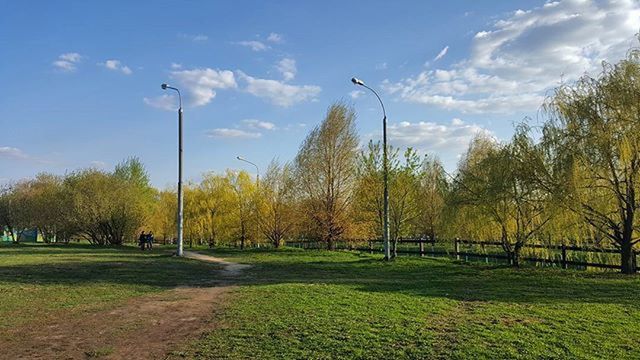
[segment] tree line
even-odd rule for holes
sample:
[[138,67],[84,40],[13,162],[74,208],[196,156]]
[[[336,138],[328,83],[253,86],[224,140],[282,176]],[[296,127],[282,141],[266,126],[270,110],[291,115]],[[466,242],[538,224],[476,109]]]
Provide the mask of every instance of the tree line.
[[[531,242],[545,243],[566,241],[618,247],[621,251],[622,272],[635,273],[634,248],[640,238],[637,215],[640,165],[640,52],[631,49],[625,59],[616,64],[605,64],[597,77],[584,76],[575,82],[561,85],[542,104],[540,121],[525,120],[516,125],[513,137],[505,142],[480,134],[473,139],[454,172],[448,173],[437,157],[414,150],[389,147],[390,226],[392,241],[408,237],[450,238],[461,237],[479,240],[499,240],[504,251],[515,265],[519,265],[523,246]],[[312,239],[325,242],[331,250],[339,239],[380,238],[382,234],[383,210],[382,150],[380,142],[370,141],[362,148],[355,126],[357,114],[350,105],[338,101],[330,106],[323,121],[306,136],[294,160],[283,163],[273,159],[259,183],[245,171],[204,174],[201,181],[185,185],[185,237],[189,243],[217,245],[237,242],[241,248],[249,244],[268,243],[278,248],[288,239]],[[144,167],[137,158],[125,160],[111,172],[92,169],[80,170],[62,177],[46,174],[5,186],[0,194],[0,222],[16,238],[23,229],[37,227],[46,241],[82,238],[96,244],[122,244],[142,228],[153,230],[158,238],[175,238],[176,201],[175,189],[158,190],[151,187]]]

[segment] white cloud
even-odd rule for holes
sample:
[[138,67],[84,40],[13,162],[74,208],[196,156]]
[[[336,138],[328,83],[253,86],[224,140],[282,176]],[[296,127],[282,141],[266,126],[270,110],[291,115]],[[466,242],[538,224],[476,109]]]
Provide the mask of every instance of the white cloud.
[[252,129],[275,130],[276,128],[275,124],[270,122],[258,120],[256,119],[246,119],[241,122],[247,127],[251,129]]
[[206,41],[208,40],[208,36],[202,34],[198,34],[198,35],[193,36],[192,41],[197,42]]
[[275,33],[271,32],[267,38],[267,41],[278,44],[284,42],[283,36],[281,34]]
[[101,169],[105,169],[107,166],[106,162],[102,161],[95,160],[97,161],[92,161],[90,162],[90,166],[93,168]]
[[19,148],[4,146],[0,146],[0,159],[21,160],[29,159],[29,156],[20,149]]
[[383,84],[387,91],[405,101],[433,105],[447,109],[478,113],[509,113],[534,110],[542,103],[545,91],[558,85],[561,78],[567,81],[573,81],[586,72],[597,74],[603,61],[616,62],[623,58],[629,48],[637,44],[635,35],[640,27],[640,2],[628,0],[601,2],[590,0],[565,0],[551,3],[529,10],[518,10],[505,17],[494,22],[490,28],[476,33],[472,41],[470,57],[446,69],[426,70],[414,76],[394,83],[387,81]]
[[186,92],[191,101],[192,105],[197,106],[207,105],[216,95],[216,89],[221,89],[236,88],[237,86],[233,72],[228,70],[216,70],[208,68],[184,70],[176,70],[171,72],[171,78],[175,79]]
[[352,99],[356,99],[365,94],[365,92],[361,90],[354,90],[350,92],[349,93],[349,94]]
[[453,118],[450,124],[441,124],[433,122],[402,122],[395,124],[390,124],[388,128],[390,142],[395,146],[406,147],[411,147],[424,152],[447,152],[451,154],[457,155],[466,151],[469,143],[477,134],[485,134],[493,137],[492,132],[476,124],[468,124],[457,118]]
[[257,51],[255,52],[264,51],[269,49],[271,48],[262,42],[255,40],[249,40],[247,41],[241,41],[237,42],[237,44],[245,47],[249,47],[252,51]]
[[177,70],[175,69],[180,69],[182,68],[182,64],[178,63],[171,63],[171,69]]
[[220,138],[243,139],[254,139],[259,138],[263,135],[258,132],[252,132],[238,129],[222,128],[217,128],[206,131],[206,136],[213,138]]
[[289,81],[294,79],[297,73],[297,69],[295,60],[290,58],[283,58],[277,63],[276,67],[278,71],[282,74],[284,81]]
[[52,65],[59,70],[66,72],[71,72],[76,70],[77,64],[81,62],[82,56],[78,53],[65,53],[58,56],[58,59],[53,62]]
[[438,54],[433,60],[434,62],[439,60],[443,58],[447,53],[449,48],[449,46],[445,46]]
[[375,66],[376,70],[385,70],[389,67],[388,66],[387,62],[384,62],[380,63]]
[[297,103],[315,99],[322,89],[318,86],[312,85],[305,85],[299,86],[287,84],[276,80],[254,78],[238,70],[237,75],[247,84],[245,91],[255,96],[264,98],[276,105],[284,107],[288,107]]
[[143,98],[144,103],[152,107],[164,110],[171,111],[178,109],[178,101],[177,96],[164,94],[159,96],[151,98],[146,98],[148,97]]
[[179,34],[179,36],[185,39],[195,42],[203,42],[208,40],[208,36],[203,34]]
[[103,66],[106,68],[113,71],[121,72],[126,75],[128,75],[132,74],[132,70],[127,66],[122,64],[121,61],[113,59],[109,59],[111,60],[107,60],[103,63],[101,63],[97,64]]

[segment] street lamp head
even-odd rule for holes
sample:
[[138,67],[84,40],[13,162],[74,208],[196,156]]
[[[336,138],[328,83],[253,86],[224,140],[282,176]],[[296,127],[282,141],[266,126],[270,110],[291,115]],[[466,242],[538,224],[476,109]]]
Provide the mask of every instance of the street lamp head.
[[237,159],[242,161],[246,160],[241,156],[237,156]]
[[354,77],[351,80],[354,85],[357,85],[364,86],[364,82],[361,80]]
[[166,90],[168,86],[166,83],[162,83],[164,84],[161,84],[161,88],[164,90]]

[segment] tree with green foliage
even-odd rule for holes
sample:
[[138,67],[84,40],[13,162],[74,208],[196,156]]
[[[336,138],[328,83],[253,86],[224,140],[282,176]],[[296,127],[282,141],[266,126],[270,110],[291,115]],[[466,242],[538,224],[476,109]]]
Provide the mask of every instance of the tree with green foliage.
[[296,225],[296,210],[298,205],[295,200],[295,180],[292,166],[288,163],[281,165],[275,160],[269,164],[263,180],[260,185],[260,191],[261,195],[259,199],[260,217],[260,227],[263,234],[271,243],[276,248],[280,247],[285,239],[290,236]]
[[519,266],[522,247],[539,233],[552,216],[550,197],[538,185],[537,179],[542,168],[540,149],[534,145],[528,134],[528,128],[521,124],[510,143],[504,145],[492,144],[490,140],[476,139],[470,148],[466,158],[461,167],[455,183],[456,198],[460,204],[476,207],[486,214],[499,228],[502,247],[514,266]]
[[442,164],[436,156],[425,156],[422,162],[416,190],[417,214],[415,221],[415,228],[418,233],[434,240],[441,230],[443,220],[442,218],[449,190],[449,186],[446,173]]
[[640,92],[640,50],[632,50],[626,59],[614,65],[604,64],[602,73],[597,79],[586,75],[574,84],[566,84],[557,89],[545,106],[549,119],[545,125],[543,141],[549,165],[545,185],[568,208],[577,213],[621,250],[622,273],[630,274],[636,271],[634,246],[640,241],[640,221],[637,215],[640,203],[637,193],[640,187]]
[[299,193],[303,199],[304,214],[310,218],[315,226],[314,233],[331,249],[335,249],[335,241],[339,239],[348,231],[351,224],[349,216],[351,209],[355,176],[354,170],[356,163],[358,143],[358,137],[355,125],[356,115],[353,108],[342,103],[336,103],[329,107],[326,117],[321,124],[311,131],[302,144],[295,160]]

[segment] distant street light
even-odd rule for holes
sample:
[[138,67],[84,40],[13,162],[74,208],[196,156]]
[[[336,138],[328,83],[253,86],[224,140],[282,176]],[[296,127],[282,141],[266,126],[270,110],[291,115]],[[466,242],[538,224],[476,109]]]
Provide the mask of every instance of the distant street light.
[[177,256],[183,256],[183,194],[182,181],[183,143],[183,111],[180,91],[176,88],[163,83],[160,87],[164,90],[169,89],[176,91],[179,97],[178,122],[178,202],[177,225]]
[[387,138],[387,120],[385,108],[383,103],[377,92],[368,86],[361,80],[354,77],[351,80],[353,84],[364,87],[373,92],[379,101],[383,112],[383,181],[384,185],[383,214],[383,238],[384,256],[385,260],[390,260],[391,257],[390,248],[389,218],[389,205],[388,182],[388,161]]
[[258,207],[259,185],[259,174],[260,176],[259,168],[256,164],[248,160],[241,156],[237,156],[236,158],[241,161],[248,163],[252,165],[256,168],[256,184],[258,192],[257,191],[255,199],[256,223],[256,230],[257,230],[256,234],[260,233],[260,212]]
[[259,188],[259,179],[260,174],[259,171],[259,167],[254,163],[248,160],[241,156],[237,156],[236,158],[241,161],[248,163],[252,165],[256,168],[257,176],[256,178],[257,182],[257,187]]

